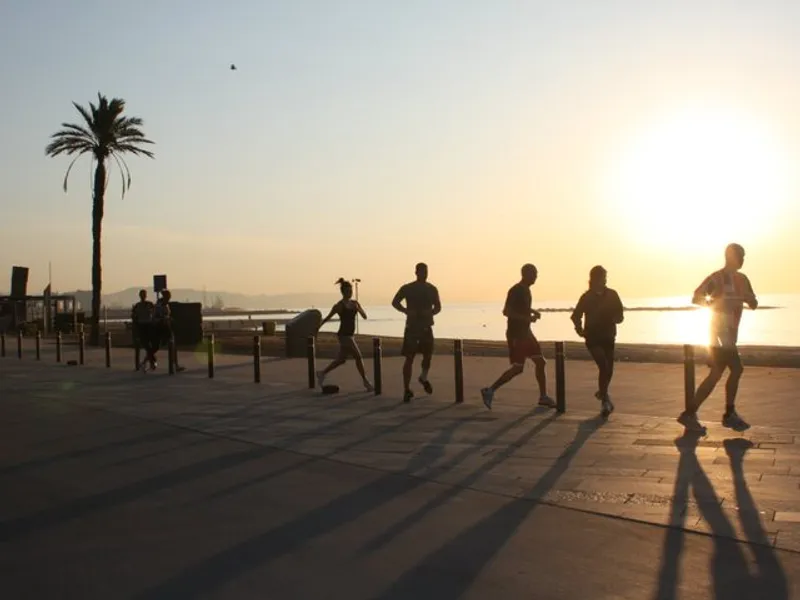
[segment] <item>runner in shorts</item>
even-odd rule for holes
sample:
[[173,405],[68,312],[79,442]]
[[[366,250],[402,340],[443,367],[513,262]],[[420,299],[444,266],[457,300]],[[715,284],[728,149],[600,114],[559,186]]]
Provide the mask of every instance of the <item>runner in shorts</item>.
[[598,390],[594,396],[601,402],[601,409],[603,416],[608,416],[614,409],[608,390],[614,372],[615,342],[618,324],[622,323],[624,317],[622,301],[616,291],[607,287],[607,271],[601,266],[595,266],[590,270],[589,289],[580,298],[571,316],[577,334],[585,339],[586,346],[598,367]]
[[[418,354],[422,354],[422,367],[419,381],[428,395],[434,391],[428,377],[434,346],[434,338],[433,334],[434,316],[441,311],[441,306],[438,289],[427,281],[429,267],[424,263],[418,263],[415,268],[416,280],[404,285],[399,289],[392,302],[393,308],[406,315],[406,322],[402,350],[405,361],[403,366],[404,402],[409,403],[414,394],[410,387],[414,357]],[[405,300],[405,306],[401,303]]]
[[336,358],[323,370],[317,372],[317,380],[321,389],[324,385],[324,378],[332,371],[345,363],[348,356],[353,357],[359,374],[362,378],[363,384],[367,392],[375,389],[366,374],[362,357],[358,346],[354,338],[357,314],[366,319],[367,315],[359,303],[352,299],[353,293],[352,284],[341,277],[336,283],[340,286],[342,299],[333,306],[330,312],[320,323],[320,328],[334,316],[338,314],[340,323],[338,332],[339,352]]
[[758,301],[748,278],[740,270],[744,264],[745,252],[743,247],[738,244],[731,244],[726,248],[724,268],[709,275],[694,292],[693,303],[711,308],[711,340],[709,348],[710,362],[710,373],[698,387],[693,402],[677,419],[689,431],[705,435],[708,431],[698,420],[697,411],[712,392],[727,368],[730,372],[726,385],[726,404],[721,425],[739,431],[745,431],[751,426],[736,413],[735,402],[743,367],[737,346],[739,327],[745,303],[752,309],[757,309]]
[[506,334],[511,366],[490,386],[481,390],[482,399],[487,408],[491,409],[495,391],[523,372],[526,359],[532,360],[535,366],[535,373],[540,393],[539,405],[551,408],[555,407],[555,402],[547,393],[546,363],[539,344],[531,329],[531,324],[541,318],[541,314],[532,308],[532,297],[530,289],[539,276],[535,265],[525,264],[521,270],[521,280],[508,291],[503,313],[507,320],[507,329]]

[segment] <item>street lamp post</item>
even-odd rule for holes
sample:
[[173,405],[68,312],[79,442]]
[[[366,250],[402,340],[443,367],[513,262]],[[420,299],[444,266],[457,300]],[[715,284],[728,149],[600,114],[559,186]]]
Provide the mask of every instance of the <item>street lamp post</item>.
[[[357,303],[359,300],[359,285],[362,279],[358,278],[355,278],[351,280],[354,285],[355,293],[355,299]],[[356,314],[356,319],[355,323],[356,327],[356,334],[358,334],[359,330],[358,318],[358,314]]]

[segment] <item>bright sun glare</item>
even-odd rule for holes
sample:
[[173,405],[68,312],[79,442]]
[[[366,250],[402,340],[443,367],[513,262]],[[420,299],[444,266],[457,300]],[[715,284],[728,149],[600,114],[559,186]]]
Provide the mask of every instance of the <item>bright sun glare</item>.
[[708,250],[736,240],[746,244],[768,237],[782,208],[788,205],[788,171],[785,154],[763,125],[747,117],[721,112],[696,112],[675,115],[643,131],[632,141],[609,171],[609,199],[620,212],[626,231],[639,241],[691,251]]

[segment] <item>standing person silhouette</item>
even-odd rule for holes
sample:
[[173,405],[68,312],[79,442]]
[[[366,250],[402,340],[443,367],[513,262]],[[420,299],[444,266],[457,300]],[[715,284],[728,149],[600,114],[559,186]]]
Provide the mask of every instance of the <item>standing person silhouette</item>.
[[739,271],[744,264],[745,252],[740,244],[729,244],[725,251],[725,266],[707,277],[695,291],[692,302],[697,305],[710,307],[711,311],[711,338],[709,347],[710,363],[710,372],[697,389],[692,403],[677,419],[687,430],[704,435],[708,430],[698,421],[697,412],[719,382],[726,368],[730,371],[726,386],[726,396],[725,411],[722,418],[722,425],[737,431],[747,430],[750,426],[736,411],[735,402],[743,367],[737,346],[739,327],[745,303],[754,311],[759,304],[748,277]]
[[335,315],[339,316],[340,323],[338,332],[339,352],[336,358],[323,370],[316,373],[319,386],[323,388],[325,378],[329,373],[345,363],[348,356],[352,356],[355,361],[357,370],[362,378],[363,384],[367,391],[373,391],[373,386],[366,374],[361,353],[354,337],[355,333],[357,314],[367,320],[367,315],[357,300],[352,300],[353,292],[352,284],[341,277],[336,283],[340,288],[342,299],[334,305],[329,313],[320,324],[320,328]]
[[141,370],[146,373],[148,364],[152,365],[155,361],[155,358],[151,356],[151,343],[155,305],[147,299],[147,291],[143,289],[139,291],[139,301],[132,307],[131,318],[133,331],[139,348],[145,349],[145,357],[141,362],[136,365],[136,371]]
[[[442,310],[438,289],[428,281],[428,266],[424,263],[418,263],[415,268],[416,280],[405,284],[398,290],[391,305],[400,312],[406,315],[406,321],[402,349],[405,360],[403,367],[404,402],[409,403],[414,396],[410,386],[414,358],[418,353],[422,354],[421,372],[419,381],[428,395],[434,391],[428,377],[434,346],[434,337],[433,333],[434,317]],[[405,306],[401,303],[405,300]]]
[[552,408],[556,406],[555,402],[547,393],[546,364],[538,341],[532,332],[531,324],[542,317],[540,312],[532,308],[532,296],[530,288],[538,279],[538,270],[533,264],[525,264],[521,269],[521,280],[509,289],[502,314],[507,317],[507,329],[506,334],[511,365],[491,386],[481,390],[481,396],[486,407],[491,409],[495,391],[523,372],[526,360],[531,359],[535,366],[535,372],[540,394],[538,405]]
[[594,396],[601,402],[602,415],[606,417],[615,409],[608,392],[614,370],[615,350],[615,342],[617,331],[617,325],[623,322],[624,316],[622,302],[617,292],[607,287],[607,270],[599,265],[590,269],[589,288],[580,298],[571,316],[577,334],[585,339],[586,346],[598,367],[598,390]]

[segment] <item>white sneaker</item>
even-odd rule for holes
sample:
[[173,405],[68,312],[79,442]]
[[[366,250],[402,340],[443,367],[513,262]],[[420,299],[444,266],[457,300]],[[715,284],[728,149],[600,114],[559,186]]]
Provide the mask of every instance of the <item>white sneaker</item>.
[[544,395],[539,398],[538,405],[543,407],[554,408],[556,407],[556,402],[552,398],[547,395]]
[[494,391],[490,388],[481,388],[481,394],[484,405],[490,410],[492,409],[493,398],[494,396]]
[[368,380],[364,379],[363,383],[365,390],[369,392],[373,392],[374,391],[374,387],[372,383]]
[[317,371],[316,376],[319,387],[322,388],[324,385],[325,375],[323,371]]

